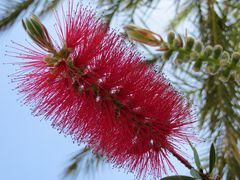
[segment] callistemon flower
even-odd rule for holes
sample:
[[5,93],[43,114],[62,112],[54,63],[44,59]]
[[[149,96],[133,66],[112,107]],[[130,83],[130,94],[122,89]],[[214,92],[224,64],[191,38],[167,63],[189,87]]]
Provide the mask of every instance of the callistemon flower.
[[23,94],[25,104],[32,106],[32,110],[35,115],[40,115],[52,121],[52,126],[64,134],[69,135],[78,143],[85,142],[92,148],[94,152],[101,153],[107,160],[136,173],[138,178],[145,178],[147,174],[152,174],[154,178],[161,176],[162,172],[166,173],[167,168],[175,170],[169,159],[170,153],[183,161],[180,148],[187,138],[190,121],[190,107],[186,99],[173,88],[160,72],[156,73],[153,66],[147,65],[140,54],[118,34],[114,30],[110,30],[104,22],[96,16],[94,11],[79,5],[75,10],[72,3],[69,3],[67,13],[61,19],[56,12],[57,23],[56,31],[60,41],[59,45],[52,39],[47,30],[37,17],[33,16],[23,21],[24,27],[36,45],[29,48],[16,43],[15,48],[19,50],[16,57],[25,59],[19,63],[20,69],[15,75],[14,81],[18,83],[19,92]]

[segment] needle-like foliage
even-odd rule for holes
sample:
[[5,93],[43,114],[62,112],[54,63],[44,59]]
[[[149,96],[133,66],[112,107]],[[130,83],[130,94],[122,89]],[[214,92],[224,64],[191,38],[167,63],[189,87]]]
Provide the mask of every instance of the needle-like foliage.
[[59,3],[63,1],[61,0],[12,0],[10,1],[6,0],[2,0],[0,3],[0,31],[2,31],[6,30],[10,27],[17,21],[19,20],[27,14],[36,13],[42,16],[46,14],[52,10],[52,9],[56,8]]

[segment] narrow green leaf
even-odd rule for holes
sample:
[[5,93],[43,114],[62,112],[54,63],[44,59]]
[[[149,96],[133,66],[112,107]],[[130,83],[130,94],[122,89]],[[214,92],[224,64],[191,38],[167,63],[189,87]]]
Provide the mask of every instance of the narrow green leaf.
[[216,156],[214,144],[212,144],[210,149],[209,160],[209,175],[211,173],[214,168],[216,159]]
[[69,175],[76,171],[78,167],[78,164],[75,162],[74,162],[66,169],[65,176]]
[[192,144],[187,137],[187,140],[192,150],[194,148]]
[[26,10],[27,10],[35,4],[37,4],[35,0],[20,0],[22,1],[10,0],[12,1],[7,1],[4,3],[3,4],[1,0],[0,19],[0,31],[5,30],[13,24],[17,19],[22,17],[26,12]]
[[193,146],[189,140],[188,141],[188,142],[194,154],[194,158],[196,166],[198,169],[199,171],[201,168],[201,164],[199,156],[197,151],[195,147],[193,147]]
[[40,16],[44,15],[48,12],[50,12],[54,9],[56,9],[59,4],[60,4],[61,0],[52,0],[50,1],[46,1],[45,4],[44,4],[42,9],[39,14]]
[[188,176],[167,176],[169,177],[165,177],[160,180],[194,180],[195,178]]
[[194,178],[201,179],[201,178],[197,171],[193,168],[190,170],[190,173]]
[[200,170],[201,169],[201,165],[199,156],[197,152],[196,148],[193,148],[194,155],[195,163],[198,169]]

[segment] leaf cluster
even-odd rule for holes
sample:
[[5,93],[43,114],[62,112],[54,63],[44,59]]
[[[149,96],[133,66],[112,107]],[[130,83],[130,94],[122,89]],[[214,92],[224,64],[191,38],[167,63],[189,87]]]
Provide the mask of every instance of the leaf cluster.
[[10,0],[12,1],[5,0],[1,0],[0,5],[0,31],[8,30],[13,24],[19,20],[21,20],[24,16],[28,14],[35,13],[38,15],[43,16],[50,12],[52,10],[57,7],[62,0]]
[[87,147],[85,147],[81,149],[72,156],[67,166],[64,171],[63,177],[66,178],[70,178],[75,179],[78,177],[79,173],[83,172],[88,175],[90,174],[93,175],[95,174],[97,170],[104,166],[103,159],[103,158],[100,154],[96,153],[93,153],[90,148],[86,146]]

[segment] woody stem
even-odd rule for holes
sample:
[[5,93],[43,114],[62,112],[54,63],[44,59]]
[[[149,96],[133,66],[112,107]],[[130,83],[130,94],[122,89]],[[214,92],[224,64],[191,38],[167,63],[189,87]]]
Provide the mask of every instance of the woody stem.
[[[185,166],[190,170],[194,167],[184,158],[184,157],[180,155],[172,149],[168,150],[170,151],[172,155],[176,158]],[[198,170],[199,175],[201,176],[202,180],[211,180],[211,179],[208,175],[203,173],[204,172],[200,170],[199,172]]]
[[189,162],[182,156],[180,155],[172,149],[171,151],[170,149],[171,154],[176,158],[185,166],[189,169],[192,169],[193,168]]

